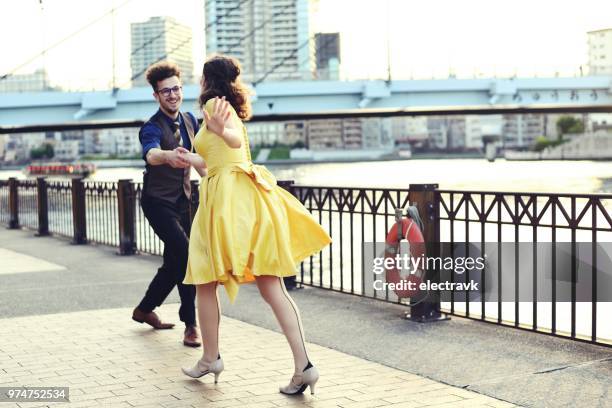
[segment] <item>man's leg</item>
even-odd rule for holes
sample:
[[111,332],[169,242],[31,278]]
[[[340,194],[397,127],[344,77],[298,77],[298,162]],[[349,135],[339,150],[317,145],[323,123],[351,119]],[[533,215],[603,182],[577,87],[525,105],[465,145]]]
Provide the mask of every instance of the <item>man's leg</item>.
[[163,265],[158,270],[138,308],[142,313],[149,313],[156,307],[161,305],[177,283],[177,268],[180,267],[178,260],[187,258],[188,244],[188,239],[181,223],[180,211],[174,206],[148,198],[143,200],[142,205],[145,216],[156,234],[164,243]]
[[142,300],[138,306],[139,309],[146,313],[153,311],[157,307],[161,305],[171,291],[174,284],[174,278],[171,270],[169,270],[167,264],[169,256],[167,246],[164,246],[163,259],[163,263],[158,270],[155,276],[151,282]]
[[[180,320],[184,322],[187,327],[192,326],[196,326],[195,299],[196,293],[196,289],[194,285],[186,285],[182,283],[185,277],[188,258],[188,248],[189,244],[187,240],[186,245],[185,257],[182,259],[177,259],[176,281],[179,294],[181,301],[181,305],[179,311]],[[191,227],[191,220],[189,203],[186,199],[182,198],[179,202],[181,224],[187,236],[189,236]]]

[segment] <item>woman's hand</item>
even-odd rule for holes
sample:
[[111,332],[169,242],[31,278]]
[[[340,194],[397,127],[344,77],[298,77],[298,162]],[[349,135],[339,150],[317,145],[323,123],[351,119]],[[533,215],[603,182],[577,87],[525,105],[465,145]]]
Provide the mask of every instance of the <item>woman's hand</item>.
[[227,123],[231,115],[229,108],[229,103],[225,100],[225,96],[221,98],[218,97],[214,98],[212,115],[209,115],[205,108],[203,112],[205,119],[206,126],[208,130],[222,137]]
[[200,171],[206,169],[206,164],[203,158],[199,155],[195,153],[192,153],[188,150],[182,147],[177,147],[178,153],[182,161],[192,166],[201,174]]
[[224,98],[215,97],[213,104],[213,111],[211,116],[205,109],[204,113],[207,129],[222,138],[226,144],[228,146],[232,148],[241,148],[243,137],[240,129],[235,126],[230,119],[231,114],[230,105]]

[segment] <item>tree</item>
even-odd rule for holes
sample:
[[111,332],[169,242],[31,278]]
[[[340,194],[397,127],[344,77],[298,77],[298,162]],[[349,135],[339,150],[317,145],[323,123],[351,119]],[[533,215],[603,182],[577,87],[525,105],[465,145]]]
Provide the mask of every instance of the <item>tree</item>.
[[50,159],[54,157],[54,149],[52,145],[50,144],[44,144],[44,145],[31,149],[30,154],[31,158],[34,159],[41,159],[45,158]]
[[576,118],[572,116],[561,116],[557,121],[558,137],[560,141],[562,139],[563,135],[567,134],[576,133],[584,133],[584,124],[581,120]]

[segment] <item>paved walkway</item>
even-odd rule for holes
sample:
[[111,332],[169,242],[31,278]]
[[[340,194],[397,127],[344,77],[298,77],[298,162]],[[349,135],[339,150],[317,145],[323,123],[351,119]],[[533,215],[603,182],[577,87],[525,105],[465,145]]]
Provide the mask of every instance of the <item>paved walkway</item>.
[[[340,406],[359,403],[368,406],[399,404],[414,406],[426,401],[443,406],[506,405],[502,400],[529,407],[612,407],[612,349],[453,317],[448,321],[425,325],[403,320],[406,307],[323,290],[309,288],[291,293],[302,312],[307,339],[320,346],[311,345],[313,359],[323,374],[316,394],[297,401],[277,394],[277,385],[287,381],[291,372],[289,352],[273,316],[253,285],[244,285],[235,305],[230,306],[225,296],[221,296],[224,319],[222,354],[228,366],[215,390],[231,401],[248,408],[259,391],[271,398],[271,406],[294,403]],[[71,387],[73,404],[65,406],[77,406],[80,391],[87,396],[104,393],[100,398],[124,397],[124,401],[110,400],[112,406],[121,406],[143,398],[158,397],[163,400],[145,402],[143,406],[158,406],[165,403],[187,406],[194,404],[176,400],[186,392],[198,391],[199,400],[221,398],[213,389],[212,378],[204,378],[202,383],[185,378],[179,371],[179,366],[194,363],[199,353],[180,344],[181,331],[156,332],[130,321],[131,308],[138,302],[160,263],[160,258],[147,255],[120,257],[115,248],[91,245],[75,246],[63,239],[34,237],[32,231],[11,231],[0,228],[0,384],[8,381],[17,385],[66,385]],[[176,321],[178,296],[173,292],[161,312],[167,320]],[[234,381],[251,381],[246,394],[240,394],[245,388],[228,387]],[[248,348],[254,336],[261,336],[257,343],[266,348]],[[117,386],[129,394],[121,395],[105,386]],[[265,364],[271,357],[275,362],[271,368]],[[457,400],[447,402],[448,393]],[[0,402],[0,408],[12,405]],[[84,406],[94,405],[90,399]]]
[[[289,397],[278,394],[278,385],[288,381],[292,370],[290,353],[284,337],[278,333],[229,318],[222,319],[221,335],[222,353],[226,367],[216,386],[211,375],[200,380],[189,379],[180,372],[179,366],[194,364],[202,350],[185,348],[180,341],[181,330],[156,331],[128,320],[132,309],[111,309],[104,310],[0,319],[0,386],[70,386],[70,408],[97,406],[122,407],[142,406],[151,407],[267,407],[290,406],[327,407],[376,407],[380,406],[409,407],[433,406],[438,407],[509,407],[514,405],[351,356],[328,348],[309,344],[309,354],[320,370],[321,377],[314,396]],[[166,316],[176,316],[177,304],[163,306],[161,313]],[[4,404],[0,406],[48,406],[44,404]]]

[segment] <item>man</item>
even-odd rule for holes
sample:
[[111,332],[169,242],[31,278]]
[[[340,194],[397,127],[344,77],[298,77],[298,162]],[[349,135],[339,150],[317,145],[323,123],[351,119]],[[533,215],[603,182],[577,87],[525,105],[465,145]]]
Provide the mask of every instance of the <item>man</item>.
[[[154,64],[147,70],[146,77],[153,90],[153,95],[159,105],[159,110],[140,128],[139,137],[143,150],[143,158],[146,162],[141,204],[144,214],[157,236],[164,242],[163,263],[150,284],[143,299],[133,312],[133,320],[150,325],[156,329],[172,329],[174,324],[162,322],[154,309],[162,304],[173,288],[177,286],[181,301],[179,317],[185,324],[183,344],[192,347],[197,347],[201,345],[196,324],[195,305],[195,286],[183,284],[188,256],[188,240],[191,222],[190,211],[190,176],[191,168],[188,161],[182,155],[186,151],[192,150],[192,141],[198,129],[198,122],[191,113],[183,113],[179,111],[183,98],[180,71],[176,64],[164,61]],[[205,169],[195,168],[203,176]]]

